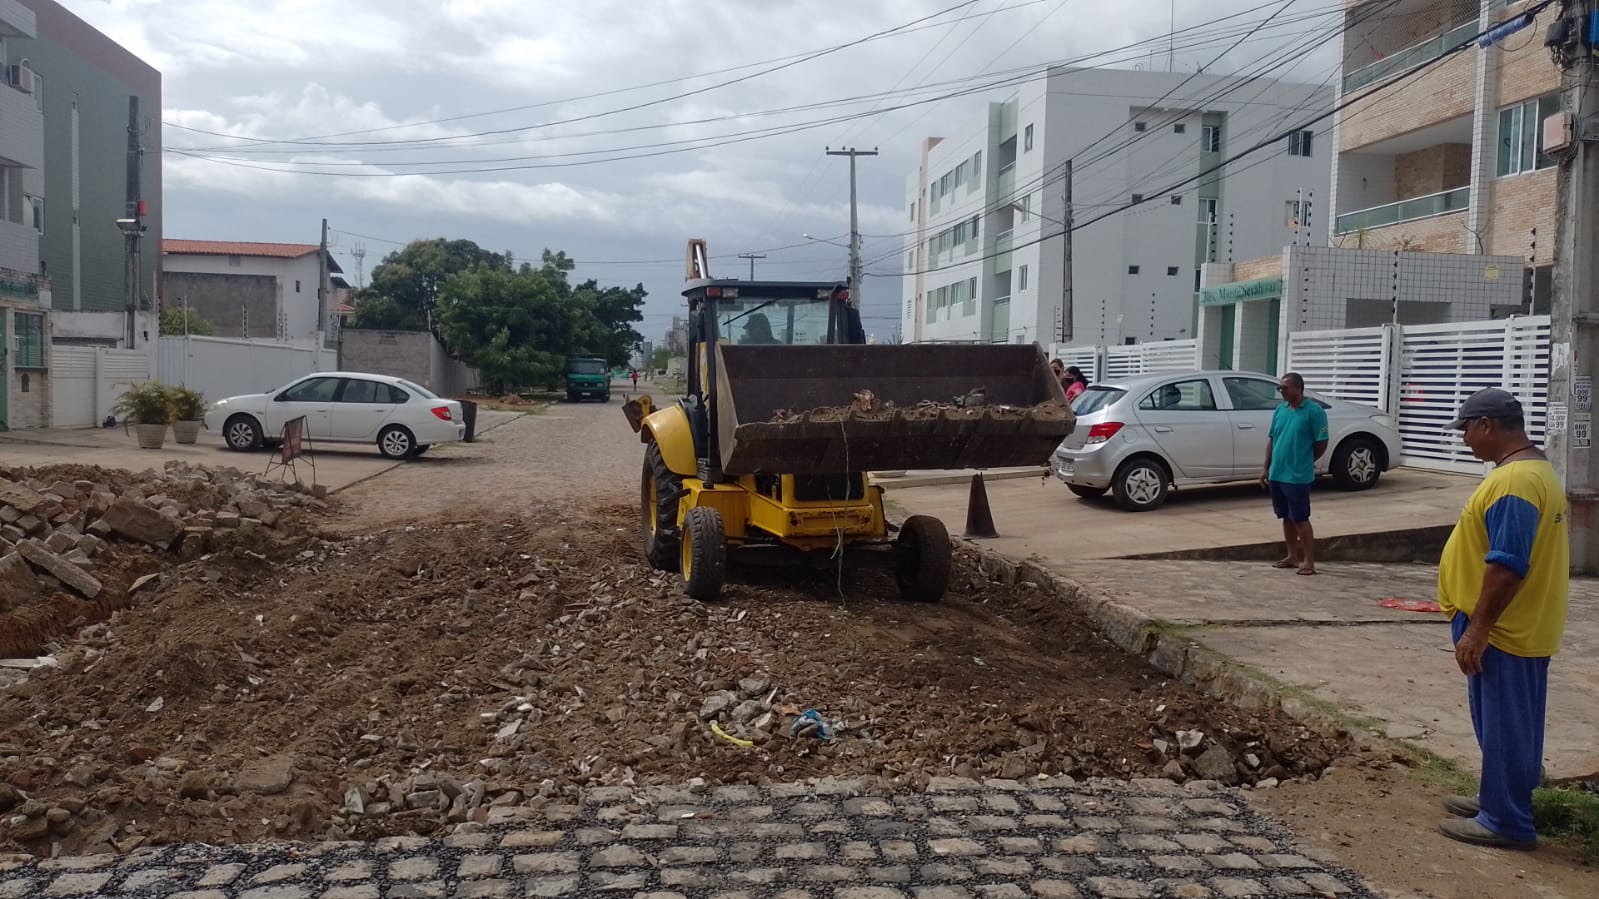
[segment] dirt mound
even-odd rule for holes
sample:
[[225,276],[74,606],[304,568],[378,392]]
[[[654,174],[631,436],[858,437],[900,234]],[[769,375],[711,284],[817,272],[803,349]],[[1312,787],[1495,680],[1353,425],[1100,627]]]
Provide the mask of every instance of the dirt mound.
[[[551,507],[524,521],[395,529],[372,535],[234,550],[183,565],[112,618],[56,652],[59,664],[0,694],[0,772],[32,815],[0,807],[0,843],[38,849],[58,839],[66,851],[126,850],[146,842],[312,838],[446,832],[460,822],[485,820],[491,807],[526,802],[581,786],[788,781],[818,775],[875,775],[894,788],[919,787],[938,774],[1021,777],[1037,774],[1285,779],[1319,771],[1340,749],[1277,714],[1247,714],[1218,704],[1132,660],[1036,591],[990,584],[963,558],[949,599],[932,607],[871,599],[895,595],[886,572],[750,573],[734,580],[721,604],[704,605],[683,598],[674,580],[639,563],[632,510],[617,506],[597,515]],[[828,737],[793,736],[796,722]]]

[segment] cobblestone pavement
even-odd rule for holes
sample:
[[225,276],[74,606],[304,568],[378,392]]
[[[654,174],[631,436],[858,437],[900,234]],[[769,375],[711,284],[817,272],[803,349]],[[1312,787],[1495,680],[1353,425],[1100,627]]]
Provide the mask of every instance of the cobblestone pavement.
[[596,788],[579,804],[495,809],[497,819],[481,831],[437,840],[398,836],[369,842],[150,847],[125,856],[88,856],[43,860],[0,856],[0,899],[43,897],[170,897],[176,899],[445,899],[620,895],[878,899],[1317,896],[1371,897],[1356,876],[1300,854],[1289,833],[1246,808],[1238,794],[1209,783],[1075,781],[975,781],[936,779],[924,795],[867,794],[861,781],[834,780],[764,787]]

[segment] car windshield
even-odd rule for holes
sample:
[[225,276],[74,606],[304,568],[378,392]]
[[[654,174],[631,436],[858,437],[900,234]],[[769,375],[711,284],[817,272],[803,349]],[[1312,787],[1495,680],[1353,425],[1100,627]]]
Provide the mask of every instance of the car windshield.
[[413,393],[428,399],[438,399],[437,395],[428,390],[405,379],[398,379],[399,384],[406,390]]
[[775,298],[765,297],[746,300],[716,300],[717,337],[738,345],[820,345],[826,343],[830,300],[826,298]]
[[591,375],[604,374],[606,370],[605,360],[597,359],[575,359],[568,361],[567,373]]
[[1118,388],[1099,386],[1090,386],[1077,396],[1073,403],[1072,408],[1075,415],[1080,416],[1091,414],[1106,408],[1124,396],[1126,391]]

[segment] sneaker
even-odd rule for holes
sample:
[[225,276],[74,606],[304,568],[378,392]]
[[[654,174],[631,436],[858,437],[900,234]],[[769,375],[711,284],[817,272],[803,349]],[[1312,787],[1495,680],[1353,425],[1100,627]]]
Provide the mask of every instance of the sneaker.
[[1536,849],[1536,840],[1522,841],[1509,839],[1491,830],[1472,818],[1449,818],[1438,823],[1439,830],[1447,837],[1464,843],[1491,848],[1500,848],[1526,851]]
[[1475,818],[1480,812],[1480,804],[1477,798],[1460,795],[1451,795],[1445,797],[1442,803],[1445,810],[1453,815],[1464,818]]

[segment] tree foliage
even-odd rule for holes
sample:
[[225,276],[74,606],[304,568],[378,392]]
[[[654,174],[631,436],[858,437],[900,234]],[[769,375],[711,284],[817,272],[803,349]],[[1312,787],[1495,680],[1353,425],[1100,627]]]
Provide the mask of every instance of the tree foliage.
[[165,336],[181,336],[185,335],[202,336],[214,336],[214,328],[208,321],[202,318],[195,312],[171,305],[162,305],[159,317],[159,333]]
[[[642,320],[643,288],[603,288],[591,280],[574,288],[567,280],[576,263],[563,252],[544,251],[540,263],[515,265],[507,255],[483,253],[475,245],[440,256],[436,247],[424,247],[403,262],[410,282],[402,287],[388,280],[368,322],[413,322],[418,309],[451,356],[477,368],[486,390],[497,395],[530,386],[558,385],[567,355],[604,355],[611,364],[625,364],[642,339],[632,325]],[[479,260],[434,282],[426,281],[459,260],[475,258]],[[376,270],[373,289],[380,289]],[[432,274],[417,274],[428,266]],[[357,318],[363,316],[358,299]],[[400,267],[385,274],[398,275]]]
[[512,266],[511,256],[485,250],[471,240],[435,238],[415,241],[388,255],[373,270],[370,284],[354,296],[355,313],[350,327],[365,329],[410,330],[436,330],[431,325],[433,311],[443,285],[451,276],[481,267],[503,269]]

